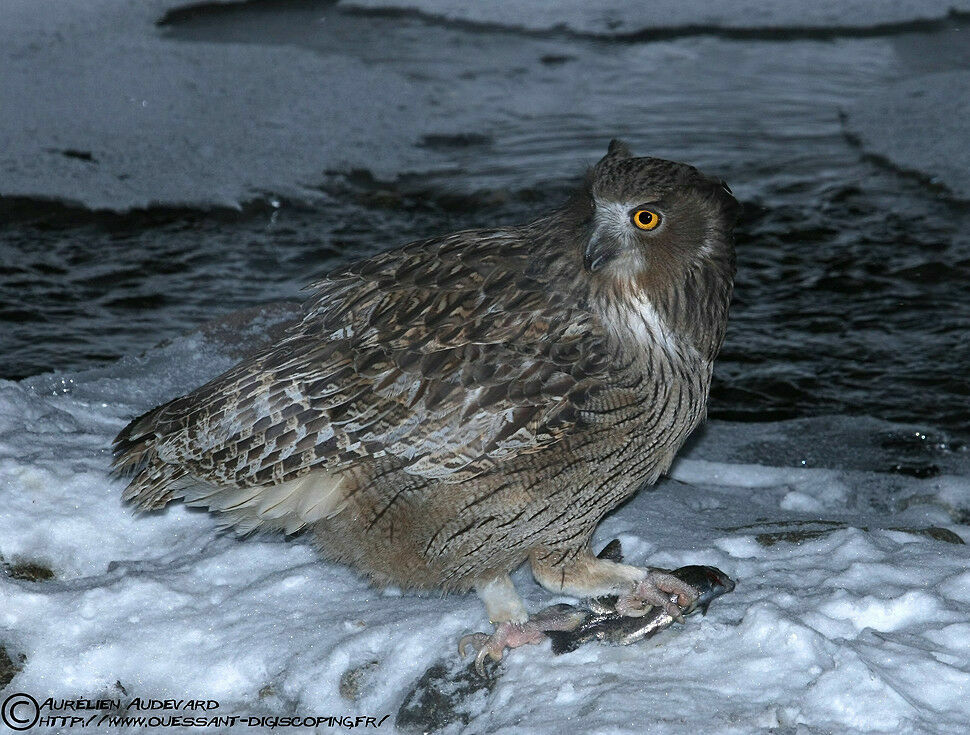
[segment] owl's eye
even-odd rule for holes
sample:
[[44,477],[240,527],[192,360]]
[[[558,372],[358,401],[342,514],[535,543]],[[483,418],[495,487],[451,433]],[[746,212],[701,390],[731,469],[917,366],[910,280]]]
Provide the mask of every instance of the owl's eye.
[[631,216],[631,220],[638,229],[647,231],[655,229],[660,224],[660,217],[657,213],[647,209],[638,209],[633,212]]

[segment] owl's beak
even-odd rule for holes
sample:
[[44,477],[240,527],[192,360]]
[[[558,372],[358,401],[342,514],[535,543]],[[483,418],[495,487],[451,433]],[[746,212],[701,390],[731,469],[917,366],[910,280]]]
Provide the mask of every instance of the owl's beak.
[[619,253],[620,248],[615,238],[605,237],[598,227],[592,234],[584,250],[584,267],[590,273],[595,273]]

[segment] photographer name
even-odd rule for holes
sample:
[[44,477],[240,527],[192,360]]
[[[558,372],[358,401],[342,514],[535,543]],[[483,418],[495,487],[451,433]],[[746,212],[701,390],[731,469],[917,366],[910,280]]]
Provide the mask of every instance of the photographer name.
[[114,710],[121,711],[164,711],[168,710],[177,711],[187,710],[200,711],[207,711],[219,709],[219,701],[208,699],[144,699],[136,696],[125,704],[122,699],[59,699],[49,698],[42,701],[39,706],[39,710],[58,711],[89,711],[93,710],[108,711]]

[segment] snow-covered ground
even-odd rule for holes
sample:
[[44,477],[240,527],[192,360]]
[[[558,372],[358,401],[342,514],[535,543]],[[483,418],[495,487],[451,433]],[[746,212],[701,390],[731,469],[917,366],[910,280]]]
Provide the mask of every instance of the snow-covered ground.
[[[970,535],[970,458],[916,435],[910,428],[847,418],[767,425],[713,424],[654,493],[644,493],[603,522],[596,546],[619,537],[630,562],[671,567],[697,563],[717,566],[738,580],[737,589],[654,644],[615,648],[592,645],[556,658],[546,645],[513,652],[491,694],[476,705],[467,732],[739,732],[776,728],[783,732],[962,733],[970,716],[970,549],[960,541]],[[46,582],[0,575],[0,641],[13,661],[27,657],[9,689],[42,698],[218,699],[220,715],[390,715],[383,728],[390,730],[405,692],[433,661],[453,656],[461,633],[488,627],[481,606],[473,596],[421,597],[373,590],[346,568],[319,561],[306,539],[238,538],[217,532],[214,518],[176,505],[164,513],[137,517],[119,503],[122,483],[108,476],[110,440],[130,417],[226,368],[232,361],[225,346],[198,333],[103,369],[0,383],[0,551],[8,572],[35,564],[54,573]],[[924,480],[886,471],[897,451],[882,446],[909,446],[941,470]],[[515,577],[533,610],[551,601],[523,570]],[[836,430],[846,451],[824,451],[824,436]],[[349,694],[347,676],[358,677]]]

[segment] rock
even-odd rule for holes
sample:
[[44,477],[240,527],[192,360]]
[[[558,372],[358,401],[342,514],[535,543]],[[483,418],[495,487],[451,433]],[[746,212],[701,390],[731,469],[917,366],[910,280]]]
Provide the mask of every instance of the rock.
[[485,659],[485,676],[478,675],[473,661],[469,663],[455,656],[438,661],[426,670],[405,697],[396,717],[396,728],[403,733],[440,733],[451,725],[464,726],[475,716],[484,711],[488,699],[499,677],[499,664],[489,659]]
[[16,674],[22,670],[22,665],[26,659],[24,656],[20,656],[17,664],[13,661],[4,646],[0,643],[0,690],[4,689],[12,680]]
[[362,665],[347,669],[342,675],[339,682],[339,693],[342,698],[350,702],[356,702],[359,698],[361,694],[361,688],[367,685],[373,673],[379,665],[379,661],[372,660]]
[[26,561],[10,564],[4,563],[0,560],[0,568],[9,578],[35,582],[41,582],[51,580],[55,578],[54,572],[48,567],[40,563]]

